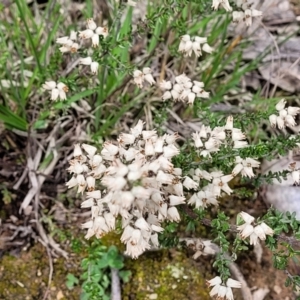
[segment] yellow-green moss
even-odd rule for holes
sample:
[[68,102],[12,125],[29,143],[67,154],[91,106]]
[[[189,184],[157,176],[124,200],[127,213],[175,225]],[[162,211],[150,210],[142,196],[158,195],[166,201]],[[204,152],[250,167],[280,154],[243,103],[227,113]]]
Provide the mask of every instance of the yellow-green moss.
[[132,276],[129,282],[123,286],[123,300],[140,300],[155,299],[166,300],[199,299],[203,300],[210,299],[205,283],[205,271],[200,268],[190,259],[186,257],[183,253],[175,252],[171,252],[167,250],[155,251],[143,255],[136,260],[126,260],[126,268],[132,271]]
[[[0,299],[28,300],[37,299],[42,299],[47,291],[49,271],[49,263],[47,253],[45,249],[40,243],[31,248],[29,252],[22,252],[18,258],[7,255],[3,256],[0,262]],[[67,289],[65,284],[67,273],[72,273],[76,276],[78,276],[78,266],[80,262],[77,257],[75,262],[73,257],[66,261],[64,258],[59,258],[53,260],[54,267],[54,271],[49,294],[55,300],[58,294],[65,296],[61,300],[79,300],[80,289],[77,287],[71,291]]]

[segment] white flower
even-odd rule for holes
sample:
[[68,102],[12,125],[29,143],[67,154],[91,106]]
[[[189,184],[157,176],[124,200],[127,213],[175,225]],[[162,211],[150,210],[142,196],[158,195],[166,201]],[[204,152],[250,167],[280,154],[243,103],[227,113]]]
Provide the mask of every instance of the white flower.
[[233,11],[232,14],[233,22],[236,23],[240,23],[238,22],[243,21],[244,17],[245,17],[244,12],[240,11]]
[[255,218],[252,216],[245,212],[241,212],[240,215],[245,222],[249,224],[251,224],[254,220]]
[[240,171],[242,174],[242,176],[246,176],[250,178],[255,177],[254,173],[252,168],[257,168],[260,166],[260,162],[257,161],[251,158],[241,159],[238,155],[236,158],[236,162],[237,164],[233,170],[232,173],[233,176],[236,176]]
[[160,86],[162,89],[169,90],[172,88],[172,84],[171,81],[167,81],[163,80],[160,84]]
[[228,116],[226,120],[226,124],[224,128],[226,130],[233,130],[233,116]]
[[248,146],[248,142],[246,141],[234,141],[234,146],[232,147],[236,149],[240,148],[243,148]]
[[154,80],[152,75],[151,73],[151,69],[147,67],[145,68],[143,68],[144,79],[150,84],[150,85],[155,84],[155,80]]
[[199,148],[203,147],[203,143],[198,132],[194,132],[196,133],[192,133],[192,137],[195,143],[195,147],[198,148]]
[[175,206],[177,205],[184,204],[185,202],[185,197],[176,196],[172,195],[169,196],[170,204],[171,206]]
[[202,46],[202,49],[204,52],[211,53],[215,50],[206,43]]
[[155,84],[155,81],[151,73],[151,69],[147,67],[142,69],[144,70],[143,71],[137,70],[136,69],[133,73],[133,79],[135,84],[140,88],[144,87],[143,86],[143,82],[146,80],[150,85]]
[[276,127],[277,120],[277,116],[274,114],[273,114],[269,116],[269,120],[271,124],[271,125],[273,128]]
[[174,207],[170,207],[167,211],[167,214],[168,218],[170,221],[179,222],[180,220],[180,216],[177,209],[175,208],[177,207],[172,206]]
[[81,146],[88,154],[91,159],[95,154],[97,150],[97,148],[93,146],[91,146],[87,144],[82,144]]
[[99,37],[101,34],[104,38],[107,37],[108,33],[108,31],[107,27],[97,27],[97,26],[93,19],[92,20],[91,18],[87,20],[87,29],[79,33],[79,37],[82,39],[90,39],[91,37],[93,47],[97,47],[99,44]]
[[300,108],[298,107],[288,107],[287,110],[288,115],[295,116],[300,113]]
[[233,297],[232,288],[241,288],[241,283],[238,281],[234,280],[230,278],[226,281],[226,284],[222,283],[222,279],[218,276],[211,280],[207,281],[208,286],[211,287],[213,286],[213,288],[210,292],[210,296],[212,297],[216,295],[218,299],[222,299],[233,300]]
[[66,92],[68,92],[68,88],[64,83],[60,82],[56,84],[56,82],[54,81],[49,81],[44,83],[42,87],[47,90],[51,91],[51,100],[55,101],[59,98],[61,100],[66,100]]
[[293,180],[295,184],[299,184],[300,180],[300,172],[299,170],[295,170],[293,171],[292,171],[291,175]]
[[214,185],[213,190],[217,196],[220,196],[221,190],[222,190],[228,194],[229,195],[233,192],[230,188],[227,183],[228,182],[231,180],[232,180],[233,176],[231,175],[224,175],[226,176],[221,176],[223,177],[213,179],[213,180],[212,184]]
[[215,10],[217,10],[218,9],[220,5],[227,11],[231,11],[232,8],[231,8],[228,0],[213,0],[212,8]]
[[285,99],[281,99],[277,104],[275,107],[277,111],[280,111],[284,109],[286,104],[286,100]]
[[252,17],[257,17],[262,16],[262,12],[254,9],[246,9],[244,13],[245,18],[245,22],[247,26],[251,26],[252,22]]
[[185,180],[183,182],[183,186],[189,190],[192,189],[197,189],[199,184],[193,180],[188,176],[185,176]]
[[93,61],[90,66],[91,70],[91,71],[93,74],[97,74],[98,73],[99,63],[95,61]]

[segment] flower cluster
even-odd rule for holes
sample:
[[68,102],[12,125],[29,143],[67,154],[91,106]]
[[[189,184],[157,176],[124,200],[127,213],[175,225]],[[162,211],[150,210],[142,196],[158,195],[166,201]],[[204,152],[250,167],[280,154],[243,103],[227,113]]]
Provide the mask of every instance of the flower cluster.
[[99,63],[95,61],[93,61],[91,57],[88,57],[84,58],[80,58],[79,63],[80,64],[85,65],[89,65],[92,73],[95,74],[97,74],[98,73]]
[[292,127],[297,125],[295,121],[295,119],[296,115],[300,113],[300,108],[298,107],[294,107],[288,106],[290,107],[285,108],[287,102],[283,99],[282,98],[278,104],[277,102],[276,109],[277,110],[279,115],[272,114],[269,118],[272,127],[276,127],[276,125],[277,125],[279,129],[283,129],[287,126]]
[[181,101],[186,102],[189,104],[193,104],[196,97],[203,98],[209,98],[209,92],[204,91],[204,83],[197,81],[193,81],[188,77],[184,74],[180,75],[175,77],[175,82],[173,83],[170,81],[165,81],[165,80],[160,83],[160,87],[165,91],[162,97],[163,100],[173,99],[175,101]]
[[[108,29],[105,27],[97,27],[97,26],[93,19],[91,19],[91,18],[87,20],[86,25],[87,29],[83,31],[79,32],[78,36],[82,39],[91,39],[92,41],[92,46],[96,48],[99,44],[99,36],[107,37],[108,33]],[[71,36],[67,36],[61,37],[56,40],[56,43],[62,45],[59,49],[62,53],[69,53],[67,52],[75,53],[80,47],[80,46],[77,41],[77,32],[73,31],[72,31],[70,35]]]
[[[238,23],[241,21],[245,22],[247,26],[251,26],[253,17],[258,17],[262,16],[262,12],[251,7],[251,3],[250,5],[247,0],[236,0],[236,6],[241,10],[235,11],[233,11],[232,14],[233,22]],[[213,9],[217,10],[220,6],[224,8],[227,12],[232,11],[232,8],[228,0],[213,0],[212,7]]]
[[135,70],[133,73],[133,80],[136,85],[140,88],[144,87],[143,86],[144,81],[147,81],[150,85],[155,84],[155,81],[152,75],[152,72],[150,68],[146,67],[141,71],[139,70]]
[[266,240],[266,234],[271,236],[275,233],[274,232],[270,227],[263,222],[262,221],[259,225],[253,226],[252,224],[254,221],[254,217],[245,212],[241,212],[240,214],[241,218],[246,222],[238,227],[237,225],[237,229],[241,232],[240,233],[242,239],[247,239],[245,238],[250,237],[250,245],[256,245],[258,240],[258,238],[262,240]]
[[244,133],[242,133],[241,129],[233,127],[233,117],[229,116],[227,119],[226,125],[212,129],[208,126],[202,125],[201,130],[192,134],[193,139],[196,147],[200,151],[200,155],[204,157],[211,157],[211,153],[219,151],[219,149],[222,144],[226,144],[226,145],[236,149],[245,147],[249,144],[245,140],[246,138]]
[[[120,240],[127,245],[126,253],[134,258],[136,258],[152,246],[159,247],[157,233],[163,231],[160,223],[166,220],[179,221],[180,217],[176,206],[185,202],[181,180],[182,170],[174,167],[170,160],[180,152],[174,144],[178,136],[178,134],[158,136],[155,130],[143,130],[143,122],[139,121],[136,126],[132,128],[130,134],[123,133],[118,137],[118,145],[106,141],[100,154],[96,154],[97,148],[85,144],[75,146],[74,159],[70,161],[70,166],[68,171],[74,175],[67,184],[69,188],[77,186],[80,193],[86,191],[87,200],[83,201],[81,207],[90,208],[92,213],[92,219],[82,226],[88,229],[86,239],[94,235],[99,238],[115,228],[116,218],[120,216],[122,223],[123,233]],[[100,185],[105,189],[97,189],[96,180],[100,180]]]
[[211,291],[210,292],[210,296],[212,297],[216,295],[217,295],[217,299],[224,299],[231,300],[235,299],[233,297],[232,288],[241,288],[241,283],[238,281],[231,279],[232,278],[227,279],[226,283],[223,283],[221,278],[218,276],[206,282],[209,287],[213,287]]
[[195,253],[193,256],[194,259],[196,259],[201,256],[214,255],[216,254],[217,250],[216,245],[210,242],[212,241],[208,240],[203,240],[199,238],[184,238],[180,239],[180,242],[184,242],[188,248],[192,249]]
[[66,36],[59,38],[57,38],[56,43],[62,45],[59,49],[62,52],[60,53],[65,53],[69,52],[74,53],[79,49],[79,44],[75,41],[77,41],[77,32],[73,31],[72,30],[70,36]]
[[51,100],[55,101],[59,98],[61,100],[66,100],[66,93],[68,92],[68,88],[65,84],[61,82],[57,83],[54,81],[46,81],[42,86],[42,88],[51,92]]
[[[193,184],[193,189],[198,191],[191,196],[188,201],[188,205],[189,204],[195,205],[195,208],[201,208],[199,207],[205,208],[209,205],[213,205],[217,206],[218,204],[217,198],[221,196],[222,191],[230,195],[232,191],[227,183],[233,179],[233,175],[225,175],[220,171],[214,171],[210,173],[199,169],[190,169],[189,175],[193,178],[187,177],[184,182],[186,184],[184,185],[187,189],[189,187],[186,183],[188,178]],[[204,178],[208,184],[199,190],[198,189],[200,183]],[[191,185],[190,181],[189,183],[190,187]]]
[[253,168],[257,168],[260,166],[260,162],[258,162],[258,161],[248,157],[245,159],[243,159],[239,156],[238,155],[235,159],[235,161],[237,164],[233,170],[232,173],[233,176],[235,176],[241,172],[241,175],[250,178],[255,177],[255,175],[253,172]]
[[247,26],[251,26],[252,24],[252,18],[255,17],[261,17],[263,12],[252,8],[251,6],[252,5],[248,3],[247,0],[237,0],[236,2],[237,6],[241,9],[238,11],[233,11],[232,14],[233,22],[237,23],[241,21],[245,22]]
[[86,25],[86,30],[79,32],[79,37],[82,39],[91,39],[92,41],[92,46],[95,47],[99,46],[99,36],[103,36],[105,39],[108,35],[108,29],[107,27],[103,27],[97,26],[97,25],[92,18],[91,18],[87,20]]
[[208,53],[212,53],[213,49],[207,43],[207,38],[205,37],[200,37],[196,36],[191,38],[190,35],[184,35],[180,37],[180,42],[178,51],[185,54],[183,55],[186,56],[191,56],[193,52],[194,52],[197,57],[201,56],[202,54],[202,50]]

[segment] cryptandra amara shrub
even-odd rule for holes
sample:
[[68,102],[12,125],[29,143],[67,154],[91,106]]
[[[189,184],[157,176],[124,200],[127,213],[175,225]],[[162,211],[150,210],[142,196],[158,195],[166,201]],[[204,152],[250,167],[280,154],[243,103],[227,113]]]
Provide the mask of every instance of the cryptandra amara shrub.
[[[176,142],[179,137],[178,133],[159,135],[156,130],[144,130],[145,122],[139,120],[127,133],[121,133],[115,141],[106,141],[101,149],[85,143],[75,145],[74,152],[68,171],[73,176],[67,183],[68,188],[77,187],[78,193],[86,195],[80,207],[91,209],[91,219],[81,226],[87,230],[86,238],[100,238],[111,231],[122,228],[121,240],[126,246],[126,254],[136,259],[148,249],[160,247],[159,234],[163,237],[164,227],[168,222],[177,222],[181,220],[182,207],[192,206],[198,214],[198,223],[210,206],[218,206],[224,195],[232,195],[235,191],[229,185],[236,178],[244,177],[244,180],[254,180],[258,178],[254,170],[260,167],[259,159],[268,156],[278,141],[263,145],[249,145],[246,134],[240,127],[233,116],[229,116],[217,126],[202,125],[199,131],[192,133],[190,138],[192,146],[184,155],[193,159],[183,166],[174,163],[181,154]],[[236,238],[231,247],[224,234],[230,230],[228,219],[221,210],[216,218],[210,223],[221,247],[215,263],[221,275],[207,281],[208,286],[212,288],[210,295],[223,299],[233,299],[232,288],[241,288],[241,283],[230,278],[228,257],[227,252],[237,253],[248,244],[254,245],[264,240],[275,253],[277,236],[284,230],[289,230],[281,224],[287,223],[282,214],[271,211],[265,216],[257,219],[245,212],[240,212],[238,216],[238,225],[235,229]],[[162,101],[181,102],[189,105],[210,97],[209,92],[205,90],[204,83],[190,78],[184,73],[157,83],[153,76],[151,68],[145,67],[132,71],[132,82],[140,89],[159,86]],[[89,66],[91,75],[97,75],[100,66],[97,60],[100,45],[109,35],[109,28],[97,25],[93,19],[87,19],[85,30],[78,32],[71,31],[70,36],[59,37],[56,41],[60,46],[59,50],[65,55],[86,55],[79,58],[79,64]],[[262,12],[251,8],[250,4],[243,0],[236,0],[233,9],[227,0],[213,0],[212,6],[215,10],[221,7],[232,14],[232,22],[244,22],[247,26],[251,25],[253,17],[261,16]],[[207,37],[185,35],[178,40],[178,52],[188,58],[192,56],[198,57],[205,53],[209,54],[215,51],[207,42]],[[297,125],[295,119],[300,112],[300,108],[290,106],[286,107],[286,102],[283,98],[276,106],[273,114],[269,116],[271,126],[280,129]],[[50,91],[52,101],[66,100],[69,89],[66,84],[51,79],[43,85],[44,90]],[[183,239],[187,246],[195,250],[194,259],[201,255],[216,254],[211,241],[204,240],[200,239]],[[300,172],[295,163],[285,172],[285,176],[291,176],[297,185],[300,181]],[[294,215],[288,215],[293,233],[297,235],[299,226]],[[293,139],[286,139],[286,150],[295,147],[299,141],[297,137]],[[271,174],[265,176],[259,175],[260,180],[270,180],[276,177]],[[298,278],[289,276],[290,283],[297,283]],[[276,265],[282,268],[287,264],[282,261]],[[134,6],[135,2],[129,0],[128,5]],[[269,117],[265,114],[256,118]]]

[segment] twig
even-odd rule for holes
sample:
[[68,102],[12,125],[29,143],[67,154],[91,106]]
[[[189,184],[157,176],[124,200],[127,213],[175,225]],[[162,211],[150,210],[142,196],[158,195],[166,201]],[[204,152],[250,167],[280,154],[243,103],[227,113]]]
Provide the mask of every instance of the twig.
[[121,291],[120,280],[118,272],[118,270],[114,268],[111,268],[111,300],[121,300]]

